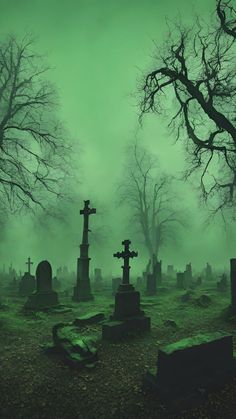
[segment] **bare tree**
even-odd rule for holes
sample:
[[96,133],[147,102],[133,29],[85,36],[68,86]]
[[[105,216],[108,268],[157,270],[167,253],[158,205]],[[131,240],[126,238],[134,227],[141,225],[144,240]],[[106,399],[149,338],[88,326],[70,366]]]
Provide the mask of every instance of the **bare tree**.
[[57,197],[61,195],[61,185],[66,173],[67,167],[66,158],[69,147],[65,139],[65,134],[61,124],[55,119],[56,97],[54,88],[46,79],[47,68],[42,63],[44,59],[34,52],[34,42],[26,36],[20,42],[14,37],[10,37],[0,44],[0,194],[7,204],[8,208],[13,210],[27,207],[32,209],[38,205],[44,209],[47,196],[53,195]]
[[171,191],[171,186],[172,178],[164,174],[161,174],[158,166],[157,159],[135,142],[128,150],[130,158],[124,174],[122,182],[119,187],[120,202],[129,206],[132,213],[130,222],[137,232],[141,233],[148,253],[151,259],[155,256],[158,258],[160,249],[169,239],[173,239],[177,226],[184,224],[177,208],[175,195]]
[[[236,168],[236,112],[235,108],[236,86],[235,46],[236,24],[236,13],[231,1],[218,0],[215,20],[208,25],[200,19],[196,19],[195,26],[186,28],[177,24],[171,29],[167,41],[158,51],[156,58],[155,68],[146,75],[142,87],[141,110],[141,119],[145,113],[153,112],[159,114],[165,113],[167,105],[169,118],[168,125],[176,133],[177,139],[185,139],[186,148],[188,152],[190,164],[185,174],[186,178],[196,171],[200,171],[200,184],[204,200],[211,202],[214,214],[224,209],[235,208]],[[168,97],[170,99],[168,103],[164,100]]]

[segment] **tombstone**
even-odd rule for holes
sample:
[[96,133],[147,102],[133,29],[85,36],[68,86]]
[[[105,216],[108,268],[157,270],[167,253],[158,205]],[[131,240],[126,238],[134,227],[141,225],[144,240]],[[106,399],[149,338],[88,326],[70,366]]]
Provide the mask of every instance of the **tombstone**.
[[217,290],[221,292],[226,292],[228,287],[227,281],[227,277],[226,274],[223,274],[221,277],[220,281],[217,282]]
[[47,309],[58,305],[58,296],[56,292],[52,288],[52,269],[50,263],[47,261],[43,261],[38,264],[36,271],[36,291],[32,295],[28,297],[28,300],[25,305],[26,309],[34,310],[38,310]]
[[120,283],[121,285],[122,279],[119,277],[114,277],[116,278],[112,278],[112,295],[114,296],[118,290]]
[[94,290],[98,291],[102,290],[103,281],[102,274],[102,270],[98,268],[95,268],[94,271]]
[[145,271],[143,271],[143,278],[145,282],[147,279],[147,275],[151,273],[151,260],[150,258],[146,266]]
[[176,276],[177,282],[177,288],[181,290],[186,289],[186,281],[185,272],[177,272]]
[[129,277],[130,266],[129,265],[129,259],[138,256],[138,252],[130,251],[129,247],[130,245],[130,240],[125,240],[121,243],[125,246],[123,252],[118,252],[113,255],[115,257],[124,259],[122,284],[121,282],[115,296],[115,309],[113,315],[110,316],[110,321],[103,324],[102,331],[102,338],[108,340],[118,340],[122,337],[130,333],[135,333],[150,330],[150,318],[145,316],[143,311],[140,308],[140,293],[134,289],[134,286],[130,284]]
[[36,282],[35,277],[28,272],[25,272],[21,279],[19,283],[19,295],[23,297],[31,295],[35,290],[36,286]]
[[28,257],[26,264],[28,269],[27,272],[25,272],[20,281],[19,286],[19,292],[20,296],[28,296],[32,294],[35,290],[36,286],[36,281],[34,276],[32,275],[31,274],[31,265],[33,265],[33,262],[32,262],[30,257]]
[[88,256],[89,245],[88,241],[89,223],[89,216],[96,213],[96,208],[89,208],[90,201],[88,200],[84,202],[84,206],[83,210],[80,210],[80,214],[83,215],[84,222],[83,227],[83,234],[82,243],[80,246],[80,256],[77,260],[77,282],[74,288],[73,300],[77,302],[93,300],[93,296],[91,292],[90,280],[89,275],[89,263],[90,259]]
[[211,281],[213,279],[212,268],[210,264],[208,262],[207,265],[205,269],[205,276],[207,281]]
[[192,268],[191,263],[190,263],[186,265],[186,268],[184,273],[185,275],[185,287],[187,288],[191,286],[193,279],[192,272]]
[[200,394],[199,389],[212,390],[219,385],[221,386],[228,380],[235,376],[236,368],[236,362],[233,356],[233,336],[226,334],[218,332],[200,335],[183,339],[159,349],[157,363],[157,372],[154,374],[149,370],[144,378],[144,385],[151,388],[158,393],[158,396],[166,402],[171,403],[188,403],[195,398],[199,398]]
[[155,277],[157,285],[161,285],[162,281],[162,270],[161,268],[162,262],[157,260],[157,256],[153,254],[152,261],[152,272],[154,277]]
[[146,290],[146,295],[149,296],[156,295],[157,289],[157,280],[156,275],[155,275],[152,273],[147,275]]

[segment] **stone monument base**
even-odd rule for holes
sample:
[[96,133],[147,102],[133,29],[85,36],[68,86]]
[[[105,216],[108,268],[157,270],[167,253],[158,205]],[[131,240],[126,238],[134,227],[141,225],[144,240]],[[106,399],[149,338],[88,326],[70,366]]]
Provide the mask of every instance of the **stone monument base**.
[[140,293],[134,289],[133,285],[129,284],[120,284],[118,290],[115,295],[115,307],[114,314],[109,318],[113,321],[117,321],[125,319],[131,317],[139,317],[144,315],[144,312],[140,310]]
[[74,293],[72,299],[73,301],[78,302],[84,302],[92,300],[94,300],[94,296],[92,295],[91,291],[83,290],[78,288],[80,287],[76,286],[74,288]]
[[58,297],[57,292],[53,291],[48,291],[50,292],[46,292],[42,293],[36,292],[29,296],[27,301],[24,307],[25,309],[36,310],[41,310],[49,308],[58,306]]
[[103,324],[102,329],[102,339],[110,341],[115,341],[130,334],[134,334],[149,331],[151,326],[150,317],[142,316],[135,316],[137,317],[132,317],[121,320],[112,320]]

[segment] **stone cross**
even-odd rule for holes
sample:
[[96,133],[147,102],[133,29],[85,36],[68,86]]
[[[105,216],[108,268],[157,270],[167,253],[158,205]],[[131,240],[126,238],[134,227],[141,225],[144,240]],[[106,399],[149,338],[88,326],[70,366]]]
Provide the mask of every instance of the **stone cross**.
[[90,231],[89,228],[89,215],[97,213],[95,208],[89,208],[90,200],[86,200],[85,202],[84,200],[84,207],[81,211],[80,209],[80,214],[84,216],[84,220],[83,235],[82,243],[86,245],[87,243],[88,245],[88,232]]
[[130,268],[129,263],[129,259],[138,256],[138,252],[132,251],[130,251],[129,246],[131,243],[131,241],[129,240],[125,240],[121,243],[124,245],[124,251],[113,254],[114,257],[119,258],[123,258],[124,260],[124,265],[122,266],[123,272],[123,278],[122,283],[125,284],[129,284],[129,272]]
[[28,272],[30,275],[31,265],[33,265],[33,262],[31,262],[31,258],[29,256],[28,259],[26,263],[28,267]]

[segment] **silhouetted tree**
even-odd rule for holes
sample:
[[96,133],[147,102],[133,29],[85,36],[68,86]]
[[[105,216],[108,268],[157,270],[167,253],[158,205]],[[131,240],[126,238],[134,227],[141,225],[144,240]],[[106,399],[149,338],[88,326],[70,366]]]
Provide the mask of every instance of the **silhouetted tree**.
[[42,63],[42,58],[34,52],[34,42],[26,36],[20,41],[15,37],[9,37],[6,41],[0,43],[0,191],[1,199],[5,200],[8,209],[34,208],[35,204],[44,207],[48,195],[61,196],[61,182],[65,176],[67,169],[66,158],[69,147],[65,141],[62,125],[55,119],[54,112],[56,108],[56,97],[54,88],[46,79],[47,68]]
[[[236,110],[235,106],[236,88],[236,59],[235,48],[236,26],[236,12],[232,1],[218,0],[215,20],[209,25],[198,18],[192,27],[186,28],[182,25],[176,25],[170,32],[167,40],[157,53],[155,68],[146,75],[142,86],[141,119],[145,113],[153,112],[162,115],[166,109],[165,96],[170,99],[167,105],[169,109],[169,125],[177,135],[177,139],[186,139],[186,147],[189,154],[190,165],[186,173],[186,178],[199,169],[202,195],[206,202],[210,197],[214,214],[225,209],[235,209],[236,167]],[[176,104],[173,106],[172,98]]]
[[135,230],[141,233],[150,258],[154,255],[158,258],[160,248],[170,239],[174,237],[177,225],[184,225],[182,216],[177,208],[177,203],[175,195],[171,191],[172,178],[160,172],[156,158],[135,142],[128,150],[128,161],[122,181],[118,189],[121,204],[127,204],[131,210],[131,216],[130,223]]

